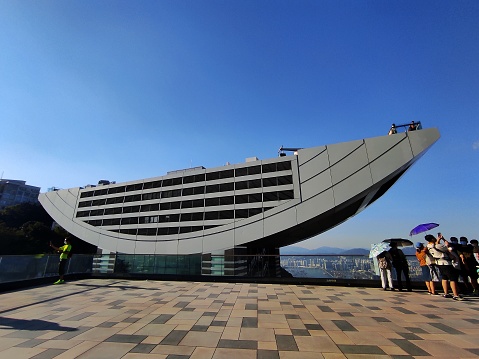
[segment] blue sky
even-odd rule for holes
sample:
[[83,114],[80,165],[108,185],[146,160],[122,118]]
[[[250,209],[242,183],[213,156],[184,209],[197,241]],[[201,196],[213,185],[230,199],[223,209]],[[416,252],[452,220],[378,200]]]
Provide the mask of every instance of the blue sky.
[[167,171],[195,166],[216,167],[229,163],[239,163],[254,155],[263,160],[276,156],[279,146],[308,147],[384,135],[392,124],[421,121],[424,127],[438,127],[443,137],[390,191],[366,210],[335,229],[297,245],[312,249],[324,245],[344,248],[365,247],[389,237],[405,237],[417,223],[437,222],[445,236],[479,237],[478,215],[479,193],[479,2],[475,1],[218,1],[27,1],[6,0],[0,1],[0,172],[4,178],[25,180],[33,186],[67,188],[96,183],[100,178],[119,182],[164,175]]

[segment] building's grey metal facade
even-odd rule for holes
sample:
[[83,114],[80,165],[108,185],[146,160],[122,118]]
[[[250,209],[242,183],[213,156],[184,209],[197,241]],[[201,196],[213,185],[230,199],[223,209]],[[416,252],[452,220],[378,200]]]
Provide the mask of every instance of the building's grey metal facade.
[[118,253],[175,255],[204,254],[206,260],[213,254],[259,253],[269,248],[274,255],[279,247],[298,242],[328,230],[358,213],[386,192],[399,178],[440,136],[437,129],[433,128],[299,150],[293,155],[264,160],[257,160],[210,169],[200,168],[171,172],[161,177],[135,181],[61,190],[41,194],[39,200],[55,221],[72,234],[103,249]]

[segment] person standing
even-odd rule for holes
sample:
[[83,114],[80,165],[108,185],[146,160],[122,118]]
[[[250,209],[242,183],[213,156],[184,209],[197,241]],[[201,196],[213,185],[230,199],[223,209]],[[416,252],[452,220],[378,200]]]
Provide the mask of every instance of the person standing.
[[58,272],[60,278],[53,284],[63,284],[64,282],[64,276],[65,272],[66,264],[70,256],[70,255],[72,248],[69,237],[64,238],[64,245],[60,247],[58,247],[54,246],[51,241],[50,243],[50,247],[52,248],[60,254],[59,270]]
[[457,250],[458,254],[460,258],[466,274],[466,281],[470,280],[471,285],[473,290],[471,295],[478,296],[479,294],[479,289],[477,268],[475,267],[479,265],[474,256],[474,249],[472,245],[468,243],[468,239],[465,237],[460,237],[460,245]]
[[[429,234],[424,237],[428,243],[427,246],[429,253],[435,258],[436,264],[441,274],[442,281],[442,285],[444,292],[444,298],[452,298],[460,301],[464,299],[459,295],[457,282],[458,278],[458,272],[454,268],[452,264],[452,260],[450,259],[448,246],[450,245],[441,234],[437,240],[434,236]],[[448,281],[453,293],[453,296],[449,294]],[[440,243],[443,239],[444,244]]]
[[434,283],[432,279],[430,267],[432,263],[428,256],[428,251],[426,247],[421,242],[417,242],[415,246],[416,247],[416,251],[415,255],[419,262],[422,273],[422,279],[424,280],[429,294],[434,295],[436,294],[435,291]]
[[408,291],[412,291],[412,289],[409,274],[409,267],[406,256],[404,254],[398,247],[396,242],[392,241],[390,244],[389,252],[392,258],[392,264],[395,269],[397,278],[398,286],[398,291],[402,291],[403,288],[402,283],[402,275],[403,273],[406,281],[406,286]]
[[392,267],[391,262],[392,264],[392,258],[388,251],[384,251],[377,256],[379,270],[380,272],[381,282],[383,290],[387,290],[387,286],[389,286],[390,290],[393,291],[395,290],[393,284],[392,276],[391,271]]

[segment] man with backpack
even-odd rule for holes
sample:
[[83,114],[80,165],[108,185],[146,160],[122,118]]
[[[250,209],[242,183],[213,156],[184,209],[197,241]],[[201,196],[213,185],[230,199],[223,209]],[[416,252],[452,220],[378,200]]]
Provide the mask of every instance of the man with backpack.
[[60,253],[59,272],[59,274],[60,278],[53,284],[63,284],[64,282],[64,275],[67,261],[71,257],[71,253],[72,247],[70,243],[70,237],[69,239],[68,237],[64,239],[64,245],[60,247],[55,247],[50,241],[50,247],[52,248],[59,253]]
[[[455,300],[463,300],[462,296],[459,296],[457,283],[458,277],[458,272],[454,269],[450,252],[448,248],[449,244],[441,234],[437,240],[433,235],[425,235],[425,240],[428,242],[427,246],[429,254],[432,255],[441,274],[442,280],[441,280],[445,298],[452,298]],[[448,281],[452,291],[453,295],[449,294],[449,290]],[[444,240],[444,244],[440,242]]]

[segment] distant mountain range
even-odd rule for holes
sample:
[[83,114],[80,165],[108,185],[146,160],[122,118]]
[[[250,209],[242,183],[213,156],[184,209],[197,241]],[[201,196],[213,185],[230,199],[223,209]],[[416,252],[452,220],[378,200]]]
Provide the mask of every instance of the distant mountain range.
[[[288,246],[280,249],[280,254],[283,255],[369,255],[370,250],[362,248],[344,249],[333,247],[324,246],[314,249],[309,249],[301,247],[295,246]],[[406,247],[400,249],[407,255],[414,255],[415,251],[415,247]]]

